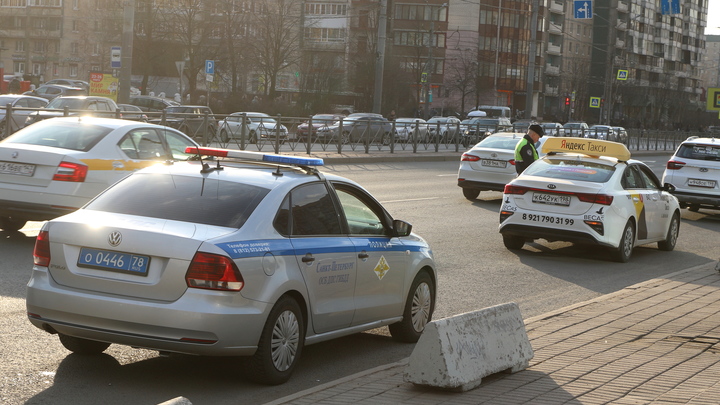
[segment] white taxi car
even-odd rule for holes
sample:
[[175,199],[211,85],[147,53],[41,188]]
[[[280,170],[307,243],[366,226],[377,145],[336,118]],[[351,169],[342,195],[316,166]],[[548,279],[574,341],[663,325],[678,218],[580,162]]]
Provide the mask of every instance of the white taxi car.
[[686,207],[690,210],[697,211],[700,207],[720,209],[720,138],[704,138],[692,137],[681,143],[681,144],[666,165],[662,180],[663,184],[671,184],[671,193],[677,197],[682,207]]
[[396,341],[417,342],[433,312],[437,279],[432,250],[422,238],[411,232],[411,224],[393,218],[367,191],[351,180],[316,170],[323,160],[208,148],[191,148],[187,151],[242,160],[190,161],[156,165],[134,173],[109,188],[80,210],[44,223],[34,248],[34,264],[27,291],[27,310],[30,323],[45,331],[58,334],[61,343],[74,353],[101,354],[112,343],[176,353],[218,356],[251,356],[251,379],[270,385],[287,381],[297,364],[305,345],[387,325]]
[[168,160],[185,160],[194,155],[185,153],[187,146],[198,146],[195,142],[180,132],[167,127],[119,119],[84,117],[66,117],[44,120],[22,129],[0,142],[0,227],[6,231],[15,231],[22,228],[26,222],[51,219],[78,209],[106,188],[133,171]]
[[[466,152],[462,154],[458,174],[458,186],[462,188],[463,194],[467,199],[472,200],[476,199],[481,191],[503,191],[505,186],[517,176],[515,165],[515,148],[518,142],[524,137],[525,133],[509,132],[491,134]],[[542,145],[547,138],[541,137],[536,146],[540,155]]]
[[657,242],[659,249],[669,251],[674,249],[679,232],[680,210],[678,200],[665,189],[649,167],[639,161],[630,159],[630,153],[623,144],[600,140],[550,137],[543,145],[543,152],[548,154],[535,162],[505,187],[501,209],[499,230],[508,249],[519,249],[528,241],[541,238],[550,241],[567,241],[575,243],[601,245],[611,249],[616,261],[628,262],[635,246]]

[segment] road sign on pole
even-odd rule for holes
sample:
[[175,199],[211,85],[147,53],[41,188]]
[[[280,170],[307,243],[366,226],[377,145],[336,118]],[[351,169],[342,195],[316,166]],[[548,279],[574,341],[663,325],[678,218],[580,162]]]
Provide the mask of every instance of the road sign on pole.
[[117,46],[113,46],[112,48],[111,46],[111,68],[114,69],[120,69],[121,67],[121,47]]
[[573,4],[574,6],[574,19],[593,19],[593,7],[592,0],[574,0]]
[[590,105],[588,105],[592,108],[599,108],[601,107],[600,102],[601,98],[599,97],[590,97]]
[[617,80],[627,80],[628,72],[628,70],[625,70],[619,69],[617,75]]
[[215,65],[215,61],[213,60],[206,60],[205,65],[205,73],[209,75],[210,75],[214,74]]
[[661,5],[661,14],[663,15],[680,14],[680,0],[662,0]]

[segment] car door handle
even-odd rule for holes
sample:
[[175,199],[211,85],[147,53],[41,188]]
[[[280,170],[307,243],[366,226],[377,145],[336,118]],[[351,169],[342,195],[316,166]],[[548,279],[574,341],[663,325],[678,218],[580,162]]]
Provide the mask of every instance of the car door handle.
[[369,254],[365,251],[363,251],[358,254],[358,258],[362,259],[366,259],[369,258]]
[[315,261],[315,258],[309,253],[308,253],[300,260],[304,263],[311,263]]

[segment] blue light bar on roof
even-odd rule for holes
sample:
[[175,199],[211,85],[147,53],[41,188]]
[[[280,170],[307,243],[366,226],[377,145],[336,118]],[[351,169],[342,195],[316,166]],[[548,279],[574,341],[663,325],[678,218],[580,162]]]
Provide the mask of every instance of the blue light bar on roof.
[[265,154],[263,157],[263,161],[275,163],[291,164],[295,165],[316,166],[324,166],[324,161],[320,158],[306,158],[300,157],[279,155]]

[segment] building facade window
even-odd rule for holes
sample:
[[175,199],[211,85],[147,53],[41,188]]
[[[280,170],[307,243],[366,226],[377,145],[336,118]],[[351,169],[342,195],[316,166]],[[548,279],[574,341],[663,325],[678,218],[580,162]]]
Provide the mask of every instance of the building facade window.
[[323,3],[305,3],[305,9],[306,15],[333,15],[342,16],[347,15],[347,4]]
[[27,6],[27,0],[0,0],[0,7],[23,7],[23,8]]
[[15,42],[15,52],[24,52],[26,47],[25,46],[25,41],[21,40],[19,40]]
[[346,36],[346,30],[342,28],[321,28],[305,27],[305,39],[312,41],[319,42],[341,42],[345,40]]
[[25,74],[25,62],[19,62],[15,61],[13,65],[14,69],[14,73],[19,74]]
[[72,77],[77,77],[78,75],[78,65],[76,64],[70,64],[69,67],[69,76]]

